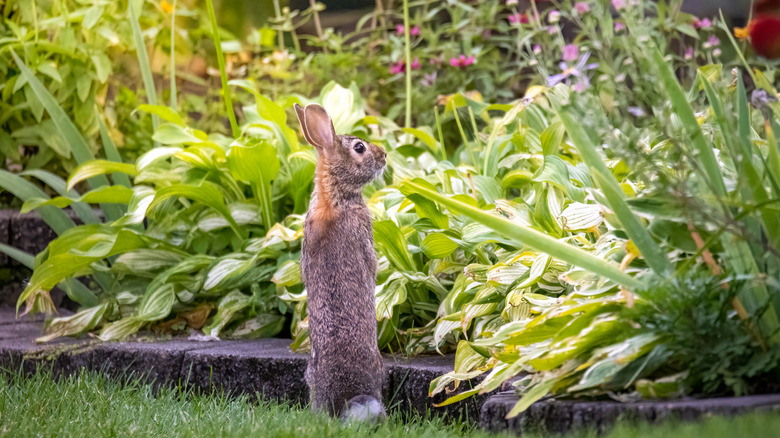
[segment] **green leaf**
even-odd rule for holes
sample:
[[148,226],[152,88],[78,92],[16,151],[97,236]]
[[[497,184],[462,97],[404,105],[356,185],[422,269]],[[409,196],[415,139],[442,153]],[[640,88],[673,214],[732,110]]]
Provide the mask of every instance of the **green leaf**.
[[218,305],[217,315],[213,318],[212,322],[203,328],[203,332],[211,336],[219,336],[221,331],[232,319],[236,313],[250,305],[250,297],[243,294],[238,291],[232,291],[221,299]]
[[384,255],[387,256],[388,260],[399,269],[405,271],[417,271],[414,261],[407,245],[406,238],[396,224],[392,220],[374,221],[373,228],[375,241],[377,246]]
[[431,233],[426,236],[422,243],[421,248],[424,253],[430,258],[434,259],[447,257],[453,253],[458,248],[458,244],[445,234],[441,233]]
[[166,318],[170,313],[172,308],[176,301],[176,297],[175,293],[174,284],[163,284],[159,285],[152,283],[146,292],[136,312],[135,318],[140,321],[149,322],[157,321]]
[[224,203],[224,199],[217,185],[209,181],[203,181],[197,186],[185,184],[175,184],[158,190],[154,198],[149,207],[150,210],[170,198],[178,196],[194,200],[208,206],[218,212],[226,219],[238,237],[246,238],[245,231],[241,229],[235,221]]
[[68,179],[67,190],[72,189],[75,185],[84,180],[100,175],[104,175],[108,173],[122,173],[133,176],[137,176],[137,170],[135,165],[127,163],[103,160],[92,160],[82,164],[73,171]]
[[184,128],[186,125],[180,115],[169,107],[161,105],[155,105],[143,104],[138,107],[138,110],[150,113],[155,115],[169,122]]
[[[0,169],[0,188],[4,189],[23,201],[26,201],[33,198],[47,198],[47,195],[37,187],[20,176],[13,174],[5,170]],[[58,234],[62,234],[67,230],[75,226],[75,222],[62,211],[50,205],[39,210],[38,213],[47,225]]]
[[599,155],[594,144],[588,136],[581,124],[575,121],[565,108],[558,107],[557,112],[562,122],[586,164],[590,167],[592,175],[607,199],[610,207],[615,213],[625,231],[639,250],[647,263],[658,275],[665,275],[672,270],[666,255],[649,233],[646,228],[630,209],[627,203],[625,194]]
[[24,203],[21,209],[21,213],[25,213],[45,205],[53,205],[59,208],[64,208],[74,203],[85,203],[89,204],[108,203],[117,203],[126,204],[130,202],[133,194],[133,190],[123,186],[103,186],[96,189],[92,190],[77,198],[71,198],[59,196],[52,199],[38,198],[31,198]]
[[[430,190],[416,180],[412,180],[403,183],[400,190],[405,193],[417,193],[437,202],[454,213],[465,215],[507,237],[522,243],[538,251],[546,253],[557,259],[592,271],[621,284],[634,288],[641,288],[644,283],[626,274],[615,266],[576,247],[568,245],[528,227],[524,227],[507,219],[489,213],[466,203],[445,196],[435,191]],[[380,233],[376,231],[375,236]]]
[[[157,95],[152,72],[150,67],[148,55],[143,35],[139,23],[137,14],[135,10],[135,6],[136,2],[132,1],[128,1],[128,7],[127,11],[130,24],[132,30],[136,53],[147,98],[148,105],[157,105]],[[157,116],[153,114],[152,119],[155,132],[158,126],[159,121]]]
[[28,253],[22,250],[15,248],[4,243],[0,243],[0,251],[18,262],[29,269],[33,269],[35,264],[35,259],[34,255]]
[[157,142],[168,145],[189,144],[197,144],[203,142],[203,139],[198,137],[193,133],[190,128],[172,123],[164,123],[157,128],[154,133],[153,138]]
[[53,319],[46,329],[46,335],[35,339],[39,343],[47,342],[59,337],[79,335],[95,328],[102,322],[109,307],[110,303],[103,303],[103,304],[83,310],[69,317],[61,317]]

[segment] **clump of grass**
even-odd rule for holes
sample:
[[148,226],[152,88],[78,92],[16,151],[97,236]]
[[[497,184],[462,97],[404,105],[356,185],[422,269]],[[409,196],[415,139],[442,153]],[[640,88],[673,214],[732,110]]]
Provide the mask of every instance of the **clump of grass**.
[[[96,373],[87,372],[54,380],[50,372],[42,371],[27,377],[14,370],[2,370],[0,374],[0,436],[83,436],[88,432],[93,438],[106,436],[223,437],[263,436],[270,437],[403,437],[499,437],[507,434],[493,434],[476,429],[474,425],[457,422],[448,423],[439,418],[402,415],[393,412],[388,421],[376,426],[346,425],[298,405],[265,401],[251,402],[247,396],[199,395],[177,389],[165,388],[157,390],[136,380],[117,381]],[[621,424],[604,436],[614,438],[636,437],[647,438],[674,436],[713,438],[744,436],[776,436],[780,430],[780,417],[771,413],[759,413],[735,418],[715,417],[701,423],[646,425]],[[595,432],[581,429],[565,436],[569,438],[596,437]]]
[[248,396],[231,396],[224,394],[201,395],[177,389],[165,388],[157,390],[136,380],[120,382],[96,373],[85,372],[52,381],[51,372],[40,371],[31,376],[22,376],[19,372],[5,370],[0,375],[0,436],[82,436],[88,431],[92,438],[105,436],[224,437],[264,436],[269,437],[323,437],[334,436],[363,437],[373,436],[392,437],[480,437],[497,436],[477,430],[473,425],[461,423],[445,423],[442,419],[402,416],[397,413],[392,414],[389,420],[377,426],[346,425],[298,405],[266,401],[250,401]]

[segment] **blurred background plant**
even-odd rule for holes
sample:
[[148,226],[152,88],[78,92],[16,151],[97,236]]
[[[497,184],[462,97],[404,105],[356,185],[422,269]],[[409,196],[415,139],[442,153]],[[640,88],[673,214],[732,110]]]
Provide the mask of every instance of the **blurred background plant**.
[[[265,26],[249,30],[245,39],[218,27],[216,9],[206,0],[204,12],[184,4],[140,2],[118,9],[131,47],[141,47],[127,72],[138,83],[89,106],[97,131],[81,126],[54,78],[37,67],[26,46],[8,47],[11,71],[51,120],[51,132],[73,158],[67,182],[53,168],[0,173],[0,185],[23,201],[22,211],[36,209],[60,236],[36,257],[1,245],[0,249],[35,270],[18,303],[28,312],[53,312],[48,290],[59,284],[81,308],[74,316],[52,319],[42,340],[93,331],[103,339],[122,339],[144,329],[167,335],[197,330],[214,337],[290,336],[299,352],[307,349],[306,295],[298,265],[302,215],[307,209],[316,153],[298,138],[291,105],[316,101],[328,108],[338,132],[359,135],[387,149],[389,171],[364,191],[373,215],[379,268],[376,296],[380,348],[390,353],[415,354],[456,351],[454,371],[431,382],[430,393],[454,392],[463,381],[485,374],[480,384],[451,398],[448,403],[511,381],[522,396],[513,415],[550,393],[559,396],[663,397],[708,393],[742,394],[773,389],[778,381],[778,198],[780,175],[775,61],[755,56],[721,18],[683,14],[681,1],[405,2],[393,8],[383,2],[345,33],[323,26],[323,6],[313,1],[298,11],[276,2]],[[154,8],[161,21],[138,18],[141,7]],[[86,225],[76,226],[59,208],[71,208]],[[27,180],[29,176],[47,183],[46,192]],[[103,220],[86,204],[101,204]],[[189,17],[180,30],[174,14]],[[77,19],[70,24],[90,36]]]

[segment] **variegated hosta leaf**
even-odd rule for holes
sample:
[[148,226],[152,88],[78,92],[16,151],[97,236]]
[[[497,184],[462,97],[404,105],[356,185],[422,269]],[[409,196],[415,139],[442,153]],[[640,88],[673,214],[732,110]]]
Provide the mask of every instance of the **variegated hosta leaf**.
[[579,391],[606,384],[620,371],[636,359],[648,353],[658,342],[658,336],[651,333],[643,333],[607,347],[599,348],[593,352],[591,359],[586,363],[587,369],[578,383],[568,388],[568,392]]
[[376,286],[375,291],[375,296],[376,316],[378,321],[392,318],[393,314],[393,308],[397,305],[404,303],[407,298],[406,284],[410,281],[404,277],[391,277],[384,284]]
[[484,366],[488,359],[473,349],[468,341],[461,340],[458,345],[455,357],[454,370],[457,373],[463,373],[473,371]]
[[443,319],[439,319],[434,332],[434,341],[437,346],[437,351],[443,340],[445,336],[454,330],[460,328],[461,324],[460,319],[454,321],[441,318]]
[[299,263],[294,260],[288,260],[281,265],[273,276],[271,280],[274,283],[278,286],[288,287],[301,284],[301,271]]
[[601,213],[601,206],[594,204],[585,204],[577,202],[573,202],[564,209],[560,216],[561,221],[564,225],[564,229],[571,231],[592,231],[598,228],[603,222],[603,217]]
[[505,200],[497,200],[495,203],[497,212],[512,221],[524,226],[529,227],[533,226],[532,216],[528,209],[527,205]]
[[180,262],[183,258],[180,254],[170,251],[158,249],[139,249],[122,254],[118,257],[111,268],[120,272],[131,273],[135,273],[153,271],[163,268],[167,268]]
[[146,323],[133,317],[128,317],[107,325],[104,327],[99,336],[102,341],[122,340],[135,333]]
[[545,254],[540,254],[534,261],[530,269],[528,278],[515,287],[522,289],[537,283],[541,279],[543,275],[550,265],[552,259],[549,255]]
[[464,334],[466,333],[471,321],[476,317],[490,314],[498,307],[496,302],[481,304],[474,304],[474,303],[492,296],[501,297],[495,287],[487,285],[478,291],[473,302],[466,305],[463,308],[461,316],[461,323]]
[[488,280],[488,272],[492,267],[489,265],[475,264],[467,265],[463,272],[474,281],[480,283],[486,283]]
[[86,332],[98,326],[102,321],[110,305],[108,302],[101,305],[83,310],[69,317],[61,317],[53,319],[46,329],[46,335],[36,339],[36,342],[43,343],[62,336],[71,336]]
[[150,150],[138,158],[136,162],[136,167],[140,173],[142,171],[148,166],[156,161],[169,158],[182,150],[180,147],[157,147]]
[[124,216],[115,221],[112,225],[115,226],[121,226],[141,224],[146,216],[146,213],[155,196],[155,190],[151,187],[140,185],[133,186],[133,195],[130,200],[127,211]]
[[[254,224],[258,225],[262,224],[261,212],[258,206],[254,204],[240,203],[233,203],[228,206],[231,215],[237,224],[242,225]],[[230,225],[224,217],[213,211],[207,211],[197,222],[198,227],[201,231],[208,232],[218,229],[230,227]]]
[[251,297],[247,296],[236,290],[235,289],[221,299],[218,305],[217,313],[210,324],[203,328],[203,332],[207,335],[218,337],[223,328],[227,325],[238,312],[249,306]]
[[254,339],[272,337],[279,333],[283,327],[285,317],[277,314],[262,314],[240,324],[230,335],[235,338],[249,338]]
[[508,321],[518,321],[528,319],[531,315],[531,307],[524,298],[524,290],[520,289],[515,289],[507,294],[504,310],[501,315]]
[[234,278],[241,275],[254,266],[255,262],[255,258],[240,257],[236,255],[224,258],[211,268],[208,273],[202,289],[207,291],[216,287],[227,279]]
[[432,259],[439,258],[444,258],[450,256],[458,247],[458,243],[448,236],[442,233],[431,233],[426,236],[422,243],[421,248],[425,255]]
[[156,287],[156,283],[152,283],[147,291],[138,307],[135,317],[138,321],[149,322],[160,320],[166,318],[170,313],[173,306],[176,301],[176,297],[173,284],[163,284]]
[[487,281],[505,285],[509,285],[515,282],[519,278],[529,271],[529,268],[520,263],[512,264],[505,264],[499,263],[490,268],[487,274]]

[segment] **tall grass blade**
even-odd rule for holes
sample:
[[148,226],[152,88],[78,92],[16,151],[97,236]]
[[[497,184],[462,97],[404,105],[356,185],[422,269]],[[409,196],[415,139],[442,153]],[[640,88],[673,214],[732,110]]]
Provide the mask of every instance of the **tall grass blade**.
[[232,102],[231,92],[228,85],[228,81],[225,66],[225,61],[221,46],[221,39],[219,34],[219,30],[212,2],[212,0],[206,0],[206,3],[212,27],[212,31],[220,72],[222,88],[225,103],[233,137],[237,139],[240,135],[240,131],[237,124]]
[[[147,96],[147,102],[151,105],[157,105],[157,97],[156,90],[147,52],[145,43],[138,19],[138,15],[134,7],[134,1],[130,0],[128,3],[128,16],[132,30],[138,60],[144,86]],[[156,130],[159,124],[159,120],[157,116],[152,116],[154,130]],[[155,148],[159,145],[155,142]]]
[[625,195],[610,171],[604,163],[598,153],[595,146],[590,139],[581,124],[577,123],[565,109],[558,107],[557,111],[561,121],[584,161],[590,168],[598,184],[629,237],[640,251],[648,265],[659,275],[663,275],[671,271],[671,266],[665,254],[652,238],[646,228],[633,213],[626,202]]
[[464,215],[486,226],[507,237],[515,240],[533,249],[576,266],[581,267],[623,285],[633,288],[643,288],[643,282],[628,275],[609,263],[578,248],[561,242],[531,228],[524,227],[506,219],[491,214],[466,203],[445,196],[412,179],[402,184],[402,192],[419,194],[447,208],[454,213]]
[[24,251],[3,243],[0,243],[0,252],[1,252],[12,258],[27,268],[31,270],[34,268],[35,262],[35,257],[31,254]]
[[[22,172],[21,175],[28,176],[32,176],[44,182],[62,197],[77,197],[80,195],[74,190],[67,190],[66,183],[64,179],[50,172],[40,169],[35,169]],[[79,202],[71,204],[71,207],[84,224],[95,224],[100,223],[99,217],[89,205]]]
[[[123,160],[115,144],[108,133],[107,127],[102,117],[98,116],[98,120],[101,139],[107,160],[115,162],[122,163]],[[132,186],[130,179],[127,174],[121,173],[112,173],[111,176],[114,184],[119,184],[128,187]]]
[[176,13],[176,0],[173,0],[172,6],[171,21],[170,62],[170,105],[173,110],[177,110],[177,106],[178,100],[177,96],[176,75],[175,52],[175,27]]
[[[1,187],[23,201],[33,198],[48,198],[48,196],[40,189],[20,176],[13,174],[5,170],[0,170],[0,187]],[[51,229],[55,231],[58,235],[75,226],[75,223],[61,210],[52,206],[44,206],[37,213]]]

